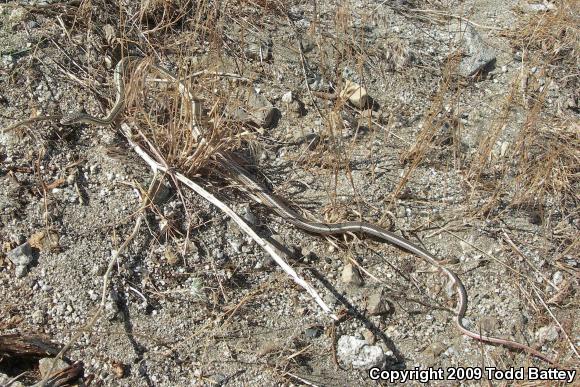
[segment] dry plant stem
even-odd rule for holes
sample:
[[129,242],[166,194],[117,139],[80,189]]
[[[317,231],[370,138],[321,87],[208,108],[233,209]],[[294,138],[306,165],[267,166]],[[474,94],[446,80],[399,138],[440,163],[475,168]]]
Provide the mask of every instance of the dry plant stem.
[[[202,75],[208,75],[218,77],[228,78],[232,78],[238,81],[245,82],[250,82],[252,81],[248,78],[235,73],[212,71],[205,69],[196,72],[188,76],[181,78],[173,80],[175,81],[182,82],[188,80],[198,77]],[[151,81],[163,83],[169,82],[165,79],[152,78],[148,80]]]
[[412,8],[414,9],[409,9],[409,11],[421,13],[425,13],[439,15],[446,17],[453,18],[466,22],[481,29],[485,29],[501,31],[505,30],[505,28],[483,25],[475,22],[460,15],[453,14],[441,11],[429,9],[422,9]]
[[301,63],[301,67],[304,79],[309,95],[314,106],[318,114],[323,121],[327,121],[326,120],[319,107],[314,97],[313,92],[309,84],[306,69],[306,60],[303,49],[301,39],[300,39],[295,25],[292,19],[287,15],[287,19],[289,23],[293,28],[294,34],[298,47]]
[[452,236],[458,240],[466,244],[470,247],[476,250],[491,259],[498,263],[510,271],[515,275],[526,279],[532,284],[534,283],[533,279],[519,272],[509,265],[492,255],[488,253],[482,249],[469,242],[463,238],[452,232],[447,230],[442,230],[446,233]]
[[510,246],[525,262],[551,286],[557,291],[561,290],[560,289],[560,288],[551,281],[538,269],[537,269],[523,253],[515,244],[504,230],[502,230],[504,238]]
[[29,372],[30,371],[24,371],[7,382],[8,383],[2,386],[7,387],[8,387],[12,385],[21,378]]
[[570,338],[568,334],[554,315],[550,309],[546,304],[539,293],[534,288],[533,290],[540,302],[546,310],[550,315],[566,338],[573,352],[575,353],[576,357],[580,359],[580,356],[576,347]]
[[40,116],[22,120],[15,123],[6,128],[2,129],[2,133],[6,133],[14,130],[22,126],[41,121],[59,121],[62,117],[62,115],[50,115],[46,116]]
[[150,201],[149,199],[154,193],[156,179],[153,178],[148,191],[147,197],[143,198],[140,213],[136,220],[135,225],[131,233],[114,253],[111,258],[103,278],[104,278],[101,299],[98,309],[89,322],[85,327],[77,331],[77,332],[55,357],[50,369],[44,379],[34,386],[45,386],[51,375],[59,358],[61,360],[64,355],[70,348],[81,336],[85,332],[92,330],[92,329],[102,314],[105,307],[106,298],[110,275],[115,263],[118,259],[121,253],[125,250],[128,245],[136,236],[141,226],[141,224],[145,216],[145,209]]
[[[293,280],[307,291],[324,312],[328,314],[332,319],[337,320],[337,317],[332,313],[330,308],[322,299],[315,289],[300,277],[284,260],[276,251],[274,248],[263,239],[232,210],[227,205],[220,201],[213,195],[180,173],[175,173],[175,177],[182,183],[213,204],[226,214],[248,235],[265,250],[286,273],[291,276]],[[120,126],[129,143],[138,155],[155,171],[159,170],[167,173],[167,168],[157,162],[135,142],[131,139],[131,130],[128,124],[124,123]]]
[[283,376],[287,375],[309,386],[315,387],[319,387],[319,386],[300,377],[292,373],[288,372],[286,372]]

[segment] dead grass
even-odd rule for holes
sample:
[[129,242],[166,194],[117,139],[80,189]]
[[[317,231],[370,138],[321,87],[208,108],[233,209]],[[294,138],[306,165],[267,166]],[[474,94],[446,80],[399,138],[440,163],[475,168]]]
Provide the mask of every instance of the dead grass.
[[[479,196],[486,191],[493,193],[485,200],[486,204],[478,212],[486,217],[493,208],[501,207],[505,203],[513,207],[540,211],[545,221],[545,207],[557,208],[562,213],[577,212],[579,183],[578,179],[579,143],[577,115],[553,101],[548,102],[548,91],[556,85],[560,90],[574,98],[578,85],[578,55],[579,51],[578,16],[573,7],[576,1],[561,1],[556,12],[536,13],[523,18],[518,26],[506,34],[516,51],[521,52],[523,72],[514,80],[500,112],[493,121],[471,164],[469,177]],[[518,134],[504,155],[499,155],[497,140],[507,125],[514,125],[515,114],[519,107],[526,114],[520,127],[516,128]]]

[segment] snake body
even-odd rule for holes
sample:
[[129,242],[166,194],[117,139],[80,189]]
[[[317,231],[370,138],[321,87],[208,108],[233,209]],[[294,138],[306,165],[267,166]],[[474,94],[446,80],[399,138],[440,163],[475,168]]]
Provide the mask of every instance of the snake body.
[[65,116],[59,122],[64,125],[71,125],[79,123],[83,123],[92,124],[100,126],[107,126],[113,123],[113,122],[119,115],[125,104],[125,97],[123,75],[126,65],[133,60],[140,59],[140,57],[132,56],[128,56],[121,59],[116,66],[114,72],[114,82],[116,89],[116,99],[112,108],[106,117],[102,118],[95,117],[79,111]]
[[[236,160],[217,152],[216,159],[231,175],[254,199],[270,208],[287,221],[297,227],[309,233],[320,235],[338,235],[350,233],[370,236],[385,242],[391,243],[417,256],[436,268],[441,274],[447,278],[451,287],[455,289],[458,298],[453,319],[455,324],[460,332],[469,337],[484,343],[499,345],[516,350],[520,350],[549,363],[554,364],[552,360],[539,351],[526,345],[515,341],[482,335],[472,331],[465,327],[463,320],[467,311],[468,299],[466,289],[459,277],[452,271],[446,268],[437,258],[427,251],[404,238],[371,223],[356,221],[332,224],[309,221],[285,205],[283,201],[262,188]],[[115,69],[114,78],[117,93],[114,106],[106,117],[101,119],[82,113],[77,113],[62,119],[61,123],[69,125],[81,122],[98,125],[110,125],[120,113],[124,105],[124,88],[122,79],[125,67],[130,61],[144,59],[136,56],[129,56],[120,60]],[[175,76],[161,67],[153,65],[155,69],[172,79],[176,80]]]
[[456,291],[458,299],[453,320],[458,329],[465,335],[479,341],[490,344],[501,345],[513,349],[521,350],[547,362],[553,364],[552,360],[542,353],[526,345],[510,340],[497,338],[483,335],[471,331],[462,323],[467,310],[468,298],[466,290],[462,282],[456,274],[441,264],[437,258],[427,251],[404,238],[371,223],[356,221],[332,224],[309,221],[288,207],[278,198],[267,192],[234,160],[220,156],[226,166],[234,170],[233,175],[256,200],[271,208],[284,219],[295,226],[309,233],[321,235],[340,235],[350,233],[370,236],[385,242],[391,243],[405,250],[414,254],[438,269],[440,273],[447,277],[451,285]]

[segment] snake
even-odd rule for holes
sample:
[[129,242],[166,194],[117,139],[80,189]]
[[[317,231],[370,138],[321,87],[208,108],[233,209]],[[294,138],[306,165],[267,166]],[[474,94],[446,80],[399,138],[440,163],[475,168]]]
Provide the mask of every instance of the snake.
[[[323,236],[330,236],[352,234],[368,236],[394,245],[415,255],[434,267],[449,281],[448,286],[456,291],[457,301],[453,317],[453,321],[460,332],[466,336],[483,343],[502,346],[509,349],[523,351],[550,364],[556,364],[553,360],[541,352],[527,345],[515,341],[489,336],[474,332],[467,328],[463,323],[468,307],[468,295],[465,287],[460,278],[431,253],[403,237],[369,222],[359,221],[351,221],[340,223],[326,223],[310,221],[286,205],[284,201],[263,188],[241,164],[233,157],[216,151],[215,159],[230,175],[232,179],[240,183],[242,189],[250,195],[253,199],[269,208],[291,224],[308,233]],[[85,113],[75,113],[62,118],[61,124],[70,125],[82,122],[95,125],[104,126],[112,124],[123,110],[125,98],[124,93],[123,75],[128,62],[144,59],[138,56],[127,56],[119,61],[114,72],[114,80],[116,88],[116,101],[106,117],[102,118],[95,117]],[[157,70],[173,80],[177,80],[175,76],[161,66],[151,65]]]
[[83,112],[84,111],[77,111],[63,116],[59,122],[63,125],[71,125],[81,123],[85,123],[100,126],[107,126],[113,123],[125,106],[125,89],[123,80],[123,76],[126,66],[129,62],[142,59],[141,57],[135,56],[126,56],[119,61],[116,66],[114,72],[113,77],[116,90],[116,100],[106,117],[102,118],[96,117]]

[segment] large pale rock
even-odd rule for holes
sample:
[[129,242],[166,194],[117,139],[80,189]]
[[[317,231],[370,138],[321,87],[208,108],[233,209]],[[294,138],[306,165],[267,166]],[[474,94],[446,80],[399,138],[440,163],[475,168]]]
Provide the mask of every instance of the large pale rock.
[[351,336],[344,335],[338,340],[337,351],[338,358],[344,363],[357,369],[363,369],[367,370],[373,367],[381,367],[386,360],[386,356],[383,350],[380,346],[370,345],[364,340]]
[[365,88],[347,79],[343,88],[340,93],[340,98],[344,100],[348,100],[351,104],[360,109],[363,109],[367,107],[371,104],[371,99],[367,92]]

